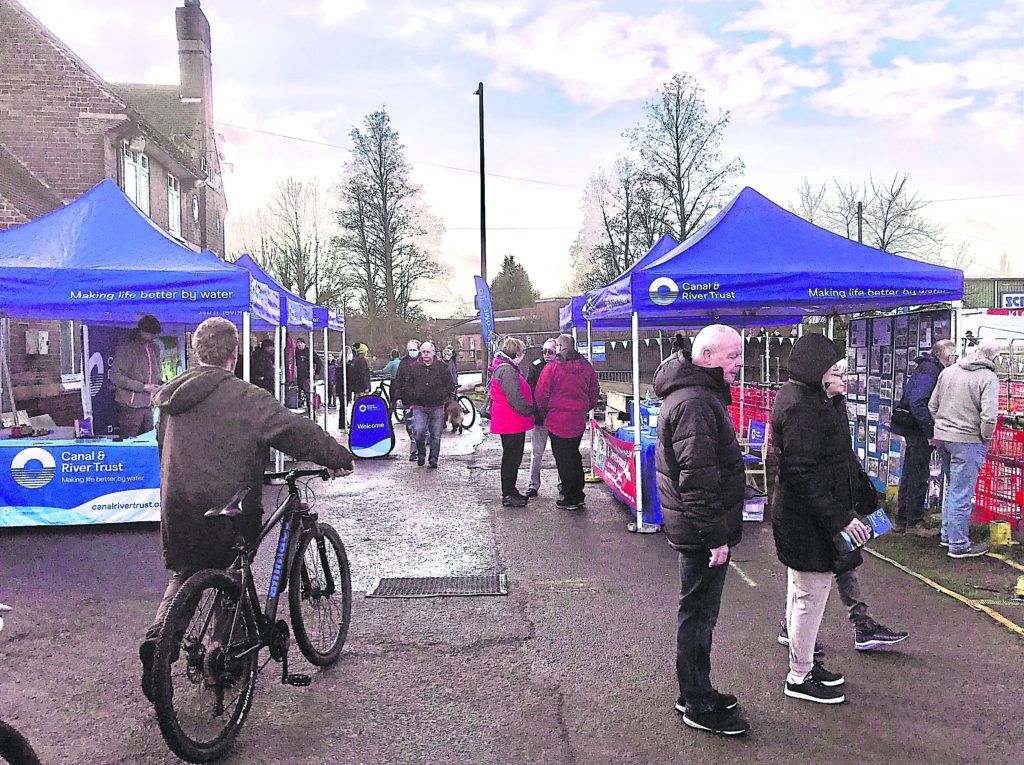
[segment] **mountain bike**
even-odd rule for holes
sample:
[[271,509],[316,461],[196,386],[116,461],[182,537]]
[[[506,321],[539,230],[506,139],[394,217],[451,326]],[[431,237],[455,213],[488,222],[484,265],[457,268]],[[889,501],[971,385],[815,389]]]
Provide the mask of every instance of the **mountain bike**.
[[[26,738],[12,726],[0,720],[0,761],[9,765],[39,765],[38,757]],[[2,614],[11,610],[11,607],[0,603],[0,630],[3,630],[3,619]]]
[[[328,666],[338,659],[348,634],[352,600],[350,572],[345,546],[334,528],[320,521],[303,500],[298,479],[314,476],[329,479],[329,470],[295,470],[264,474],[267,481],[283,479],[289,491],[249,546],[241,536],[242,503],[250,489],[242,489],[223,507],[206,511],[205,516],[230,518],[235,535],[236,562],[227,570],[205,569],[191,576],[176,595],[165,616],[156,647],[153,669],[154,703],[162,735],[173,753],[190,762],[209,762],[229,751],[252,705],[256,679],[271,659],[282,664],[281,683],[301,687],[310,685],[310,675],[288,672],[288,654],[290,637],[288,624],[277,616],[279,599],[287,589],[292,628],[301,653],[315,666]],[[251,567],[260,545],[277,524],[281,526],[268,589],[262,609]],[[269,658],[259,665],[261,649],[269,648]]]

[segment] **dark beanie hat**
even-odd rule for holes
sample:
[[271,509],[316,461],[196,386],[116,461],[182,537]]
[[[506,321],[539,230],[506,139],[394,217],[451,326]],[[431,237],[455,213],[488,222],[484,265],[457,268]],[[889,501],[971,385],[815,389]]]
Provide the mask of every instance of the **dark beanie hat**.
[[158,319],[151,314],[145,314],[138,320],[137,329],[143,332],[154,334],[158,334],[162,331],[162,327]]
[[808,385],[821,387],[823,374],[838,361],[843,358],[833,342],[823,335],[814,333],[805,335],[796,341],[789,358],[788,368],[791,377]]

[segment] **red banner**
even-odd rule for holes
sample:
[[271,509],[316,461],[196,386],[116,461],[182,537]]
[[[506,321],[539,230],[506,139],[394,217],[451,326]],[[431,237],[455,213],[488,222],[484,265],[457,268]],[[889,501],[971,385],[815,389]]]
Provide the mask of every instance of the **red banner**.
[[635,510],[636,506],[636,489],[635,468],[632,443],[617,439],[598,426],[595,420],[591,420],[590,424],[593,438],[592,465],[593,469],[613,491],[618,496]]

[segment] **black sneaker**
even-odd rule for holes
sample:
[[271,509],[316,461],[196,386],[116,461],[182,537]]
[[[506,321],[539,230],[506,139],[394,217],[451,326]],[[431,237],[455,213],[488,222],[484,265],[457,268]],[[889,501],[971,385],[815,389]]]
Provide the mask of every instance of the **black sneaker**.
[[907,526],[903,524],[898,523],[894,523],[892,529],[895,534],[905,534],[907,531]]
[[958,559],[975,557],[979,557],[983,556],[989,552],[990,546],[984,543],[972,543],[966,550],[954,551],[951,546],[947,554],[950,558]]
[[425,465],[425,461],[426,461],[424,457],[418,457],[417,460],[417,465],[421,467]]
[[[785,620],[782,620],[780,624],[780,630],[777,640],[779,644],[789,647],[790,643],[786,622]],[[813,653],[814,656],[820,656],[824,654],[823,647],[816,640]]]
[[438,469],[438,464],[436,463],[428,463],[428,468]]
[[813,669],[800,684],[789,683],[788,678],[785,684],[784,694],[789,697],[825,704],[838,704],[845,701],[845,695],[840,691],[826,686],[812,677]]
[[[735,709],[738,705],[738,700],[736,696],[731,694],[723,694],[719,693],[716,702],[711,710],[721,712]],[[680,695],[675,705],[675,709],[681,713],[685,713],[685,699]]]
[[512,495],[502,497],[502,505],[506,507],[524,507],[527,505],[527,501],[525,497],[519,497]]
[[139,649],[139,657],[143,667],[142,677],[141,682],[142,690],[147,700],[154,703],[153,682],[153,664],[156,645],[156,641],[152,639],[147,639],[140,644]]
[[686,725],[693,728],[708,731],[720,735],[742,735],[748,732],[750,728],[749,723],[741,718],[732,710],[717,711],[712,710],[707,712],[699,713],[683,711],[683,720]]
[[867,628],[856,630],[855,643],[855,649],[863,651],[891,646],[902,642],[909,637],[909,633],[905,631],[894,631],[876,622]]
[[827,687],[835,687],[844,684],[845,680],[844,676],[840,673],[828,671],[820,661],[814,661],[810,675],[815,682]]
[[539,496],[538,490],[532,487],[527,489],[525,495],[527,498],[531,498]]
[[414,462],[418,460],[418,456],[416,453],[412,453],[411,455],[410,453],[409,460],[410,462]]

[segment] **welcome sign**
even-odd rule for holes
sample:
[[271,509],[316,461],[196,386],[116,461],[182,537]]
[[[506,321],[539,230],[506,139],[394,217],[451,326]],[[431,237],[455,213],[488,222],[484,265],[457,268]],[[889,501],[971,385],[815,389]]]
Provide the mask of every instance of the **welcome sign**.
[[358,399],[354,402],[349,435],[349,449],[357,457],[366,459],[387,456],[394,448],[396,440],[388,406],[384,399],[376,395],[367,395]]

